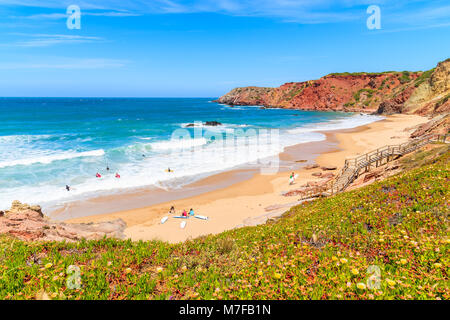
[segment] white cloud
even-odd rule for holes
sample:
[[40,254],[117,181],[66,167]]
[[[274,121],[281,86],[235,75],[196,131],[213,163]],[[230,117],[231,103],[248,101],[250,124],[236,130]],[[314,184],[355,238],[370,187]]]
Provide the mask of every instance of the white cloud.
[[88,36],[73,35],[55,34],[28,34],[16,33],[12,35],[22,36],[28,39],[19,41],[8,45],[14,46],[23,47],[45,47],[58,44],[75,44],[84,43],[101,42],[105,41],[102,37]]
[[0,69],[4,70],[21,69],[69,69],[96,69],[115,68],[119,68],[124,66],[129,62],[124,60],[108,59],[100,59],[96,58],[92,59],[83,59],[61,58],[55,58],[51,61],[33,62],[20,62],[4,63],[0,64]]
[[[252,16],[276,18],[286,22],[311,23],[339,22],[360,19],[366,16],[365,8],[369,5],[381,5],[383,18],[394,20],[394,16],[398,21],[407,20],[413,25],[422,25],[426,23],[435,23],[449,17],[448,0],[436,0],[432,1],[420,0],[298,0],[131,0],[127,1],[119,0],[81,0],[76,2],[82,10],[82,14],[115,17],[149,14],[167,14],[211,12],[237,16]],[[0,5],[19,6],[28,6],[62,10],[75,1],[72,0],[0,0]],[[49,14],[48,19],[62,17],[57,14],[53,15]],[[36,15],[36,17],[46,18],[46,15]]]

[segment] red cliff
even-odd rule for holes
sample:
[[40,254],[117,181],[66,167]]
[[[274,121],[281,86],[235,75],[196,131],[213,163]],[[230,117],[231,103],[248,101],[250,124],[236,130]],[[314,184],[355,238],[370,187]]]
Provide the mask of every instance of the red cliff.
[[[293,109],[327,111],[334,111],[394,113],[401,113],[405,112],[422,114],[441,113],[448,112],[448,98],[450,82],[449,78],[450,60],[439,63],[436,68],[426,72],[406,72],[362,73],[352,73],[331,74],[316,80],[287,83],[277,88],[247,87],[234,89],[227,94],[219,98],[217,102],[230,105],[260,105],[266,107],[277,107]],[[410,99],[417,102],[412,107]]]

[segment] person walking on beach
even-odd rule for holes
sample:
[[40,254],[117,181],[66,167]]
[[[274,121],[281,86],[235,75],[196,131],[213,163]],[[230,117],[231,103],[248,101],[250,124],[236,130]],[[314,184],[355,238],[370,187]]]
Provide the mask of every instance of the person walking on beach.
[[175,210],[174,206],[172,206],[169,211],[169,214],[175,214]]
[[295,179],[295,174],[296,173],[292,172],[289,179],[289,184],[292,185],[294,183]]

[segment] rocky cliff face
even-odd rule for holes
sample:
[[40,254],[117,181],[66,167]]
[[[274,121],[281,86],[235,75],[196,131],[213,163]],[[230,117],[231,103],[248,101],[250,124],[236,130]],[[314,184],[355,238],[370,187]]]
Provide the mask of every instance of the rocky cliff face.
[[447,60],[438,64],[436,68],[428,72],[429,78],[421,82],[414,91],[409,99],[404,103],[404,111],[410,113],[414,113],[422,115],[433,115],[442,114],[450,112],[450,59]]
[[219,98],[216,102],[232,105],[260,105],[266,107],[276,107],[306,110],[341,111],[391,113],[415,113],[425,115],[441,114],[449,111],[450,79],[450,59],[438,64],[436,68],[426,72],[400,72],[340,74],[331,74],[317,80],[287,83],[277,88],[267,88],[253,87],[237,88]]
[[6,234],[25,241],[41,240],[48,241],[67,241],[71,242],[83,239],[92,240],[102,239],[103,237],[112,238],[124,238],[123,232],[126,227],[126,223],[120,219],[114,221],[88,224],[69,224],[53,222],[47,219],[43,214],[39,206],[31,206],[14,201],[10,210],[4,212],[0,211],[0,234]]

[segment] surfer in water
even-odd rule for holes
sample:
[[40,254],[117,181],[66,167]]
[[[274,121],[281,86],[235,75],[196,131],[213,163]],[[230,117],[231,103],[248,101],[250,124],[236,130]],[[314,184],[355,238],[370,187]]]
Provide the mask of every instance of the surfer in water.
[[107,166],[106,169],[108,172],[110,170],[109,166]]
[[70,191],[70,186],[68,185],[66,185],[66,190],[69,191]]
[[116,178],[120,178],[121,177],[117,172],[115,175]]
[[97,178],[101,178],[101,176],[97,171],[96,176]]

